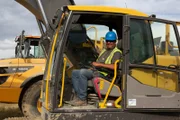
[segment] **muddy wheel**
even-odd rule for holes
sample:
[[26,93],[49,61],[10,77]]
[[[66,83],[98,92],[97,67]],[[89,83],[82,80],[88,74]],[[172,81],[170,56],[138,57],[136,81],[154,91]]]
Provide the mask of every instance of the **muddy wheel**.
[[42,81],[39,81],[35,83],[27,89],[23,97],[22,102],[22,111],[25,117],[31,118],[35,118],[40,117],[41,107],[41,103],[39,102],[40,94],[41,87],[42,83]]

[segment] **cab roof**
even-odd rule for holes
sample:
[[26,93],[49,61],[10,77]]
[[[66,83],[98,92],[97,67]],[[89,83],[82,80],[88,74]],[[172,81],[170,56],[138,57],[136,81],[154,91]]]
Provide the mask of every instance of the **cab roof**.
[[98,12],[113,13],[117,13],[131,15],[138,16],[147,17],[148,15],[142,12],[136,10],[125,8],[112,7],[104,6],[82,6],[74,5],[76,6],[70,5],[67,6],[69,10],[76,11],[81,11],[94,12]]
[[24,37],[27,39],[34,39],[32,38],[36,39],[39,39],[41,37],[39,36],[34,36],[28,35]]
[[[27,40],[36,39],[39,41],[40,37],[41,36],[38,36],[26,35],[24,40],[27,41]],[[15,42],[19,42],[20,40],[20,36],[16,36],[15,41]]]

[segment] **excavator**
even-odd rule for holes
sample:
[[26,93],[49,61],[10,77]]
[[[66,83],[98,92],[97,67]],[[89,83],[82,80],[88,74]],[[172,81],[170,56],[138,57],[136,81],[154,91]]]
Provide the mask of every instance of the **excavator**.
[[[179,55],[180,49],[180,38],[178,30],[179,22],[157,18],[156,15],[148,15],[142,12],[133,9],[99,6],[81,6],[75,5],[74,1],[70,0],[15,0],[34,14],[38,22],[42,34],[41,38],[41,42],[47,53],[47,61],[42,82],[41,93],[39,100],[41,104],[41,116],[34,114],[27,117],[30,119],[40,118],[44,120],[62,120],[66,119],[81,120],[87,119],[88,120],[94,119],[99,120],[107,120],[111,119],[116,120],[158,120],[162,119],[165,120],[180,119],[180,66],[180,59]],[[107,31],[115,31],[118,37],[117,46],[122,52],[122,59],[115,62],[114,71],[109,71],[109,78],[103,78],[98,76],[94,76],[94,79],[88,81],[88,87],[87,92],[88,96],[87,100],[88,104],[84,106],[75,106],[69,105],[67,101],[72,100],[73,94],[71,78],[72,72],[73,69],[89,68],[98,69],[91,65],[91,62],[96,60],[98,53],[96,48]],[[95,33],[90,28],[95,28]],[[100,44],[101,48],[104,48],[103,44]]]

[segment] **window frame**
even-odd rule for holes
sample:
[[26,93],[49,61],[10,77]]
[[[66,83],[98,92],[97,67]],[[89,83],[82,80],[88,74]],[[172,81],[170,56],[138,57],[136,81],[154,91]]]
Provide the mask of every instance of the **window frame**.
[[[152,37],[153,38],[151,33],[151,29],[148,23],[147,22],[148,28],[147,27],[146,32],[143,33],[143,36],[142,35],[143,39],[144,42],[144,38],[146,34],[145,35],[144,33],[146,33],[149,31],[148,35],[149,33],[151,35],[151,37],[150,35],[148,39],[150,39],[151,45],[154,46],[154,41],[152,41]],[[131,30],[131,19],[137,20],[141,20],[139,19],[134,18],[136,19],[133,18],[130,18],[130,22],[129,25]],[[155,50],[153,49],[154,50],[151,49],[153,51],[151,51],[154,56]],[[129,63],[132,64],[140,64],[140,65],[144,63]],[[156,64],[155,57],[154,59],[154,64]],[[130,37],[129,42],[130,44],[131,39]],[[142,30],[144,31],[145,29],[143,28]],[[131,37],[131,32],[129,34]],[[146,64],[149,65],[153,65],[151,64]],[[149,29],[150,30],[148,30],[148,29]],[[130,48],[129,47],[129,49],[130,49]],[[130,57],[129,56],[129,58],[130,58]],[[129,60],[130,62],[130,59]]]
[[[63,44],[67,42],[67,40],[68,34],[72,23],[72,19],[74,15],[79,14],[87,14],[85,13],[92,14],[101,14],[114,15],[114,14],[106,13],[102,13],[100,12],[96,13],[90,12],[86,12],[70,11],[69,14],[70,14],[69,16],[63,32],[64,32],[64,33],[61,38],[61,42],[58,43],[58,51],[57,49],[58,54],[55,61],[55,65],[54,65],[55,67],[53,68],[54,74],[57,77],[52,78],[52,83],[54,85],[53,83],[58,83],[57,82],[62,75],[63,74],[59,74],[59,70],[57,70],[63,66],[58,63],[62,63],[63,59],[63,56],[62,58],[65,48],[65,44]],[[53,88],[52,92],[53,96],[56,96],[49,99],[54,102],[51,102],[52,106],[52,110],[53,112],[57,112],[64,111],[63,109],[59,108],[58,107],[57,101],[56,103],[57,97],[56,98],[57,91],[59,94],[59,90],[58,92],[57,89],[57,84],[55,84],[54,90]],[[125,15],[121,14],[116,14],[118,16],[122,16],[122,20],[126,20],[124,18]],[[103,110],[98,109],[99,111],[103,111],[107,112],[108,109],[101,109]],[[119,111],[119,109],[115,109],[117,108],[113,109],[115,111]],[[92,111],[95,110],[96,112],[96,109],[91,109]],[[122,23],[123,25],[124,27],[124,22]],[[121,36],[124,38],[124,35]],[[78,108],[77,111],[79,110]],[[124,42],[123,44],[125,44]],[[123,31],[122,32],[123,34]]]
[[[129,22],[129,27],[130,25],[130,21],[131,19],[144,20],[152,21],[157,22],[168,24],[174,25],[173,26],[174,30],[176,38],[177,38],[177,43],[179,51],[180,54],[180,38],[176,24],[176,22],[168,20],[156,18],[150,17],[146,17],[132,16],[128,16]],[[139,68],[152,69],[156,71],[159,70],[165,70],[174,72],[176,71],[177,73],[177,69],[165,66],[163,66],[157,65],[155,53],[155,51],[153,47],[154,55],[154,64],[131,64],[129,61],[129,68]],[[153,44],[154,46],[153,36],[152,31],[150,25],[149,26],[151,34],[151,41]],[[129,44],[130,42],[130,37],[129,39]]]
[[[124,58],[126,63],[124,68],[122,69],[125,69],[124,76],[123,76],[125,80],[124,85],[124,91],[123,93],[124,101],[123,103],[124,107],[123,109],[131,112],[132,108],[128,108],[126,107],[127,103],[127,97],[128,93],[127,84],[127,78],[128,74],[130,77],[131,73],[130,69],[133,68],[139,68],[150,69],[154,71],[156,74],[157,70],[163,70],[172,72],[176,72],[178,76],[178,80],[180,81],[180,69],[179,65],[178,68],[174,68],[165,66],[161,66],[156,64],[147,65],[149,64],[131,64],[129,61],[130,42],[130,36],[127,35],[130,35],[130,20],[132,19],[145,20],[158,22],[172,24],[174,29],[177,40],[177,44],[180,52],[180,38],[176,24],[176,22],[168,20],[156,18],[148,17],[144,17],[136,16],[126,15],[125,22],[126,20],[126,27],[128,27],[128,32],[124,31],[125,36],[125,40],[123,40],[127,43],[124,45],[123,45],[126,50],[127,51],[122,51],[126,53]],[[154,44],[152,30],[151,31],[151,41],[153,42],[153,46]],[[133,108],[133,111],[137,111],[141,109],[135,108]],[[156,57],[154,52],[154,60],[156,60]],[[151,27],[150,28],[151,30]],[[155,50],[154,51],[155,53]]]

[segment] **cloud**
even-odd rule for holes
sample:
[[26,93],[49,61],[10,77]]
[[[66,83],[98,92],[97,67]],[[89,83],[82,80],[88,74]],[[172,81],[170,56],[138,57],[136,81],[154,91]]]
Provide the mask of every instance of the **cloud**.
[[0,40],[2,40],[12,38],[20,34],[23,29],[25,30],[27,34],[32,34],[37,33],[35,34],[39,33],[39,31],[36,22],[35,17],[27,10],[22,6],[18,4],[13,0],[14,1],[1,0],[0,3],[0,31],[1,29],[0,36]]
[[179,4],[180,6],[180,1],[178,0],[75,0],[76,4],[85,5],[101,5],[110,6],[128,8],[135,9],[150,15],[152,14],[156,14],[157,16],[165,18],[169,18],[173,20],[179,20],[180,22],[180,17],[176,18],[178,16],[180,16],[180,12],[179,14],[180,9]]
[[15,43],[14,41],[15,37],[20,35],[22,30],[25,30],[25,35],[40,35],[38,27],[36,21],[35,17],[27,10],[22,6],[13,0],[0,0],[0,43],[1,41],[0,48],[0,58],[5,58],[14,56],[14,51]]
[[15,44],[14,39],[9,40],[5,39],[6,40],[0,41],[1,42],[0,47],[0,58],[11,58],[15,56],[15,50],[16,42]]
[[0,59],[7,58],[14,58],[15,56],[15,51],[11,49],[8,49],[4,50],[0,50]]
[[[22,6],[13,0],[0,0],[0,43],[1,41],[0,48],[0,58],[5,57],[10,57],[14,56],[14,46],[15,48],[14,38],[20,34],[22,30],[26,30],[25,34],[28,35],[40,35],[38,27],[34,16],[27,10]],[[125,8],[126,7],[138,10],[142,12],[146,13],[150,15],[152,14],[156,14],[158,18],[162,18],[174,20],[179,20],[180,22],[180,12],[179,14],[180,9],[179,4],[180,6],[180,1],[178,0],[74,0],[76,4],[81,5],[101,5],[110,6],[121,7]]]
[[2,41],[1,40],[0,49],[1,50],[5,50],[9,49],[14,50],[14,49],[16,45],[16,42],[15,44],[14,39],[8,40],[7,39]]

